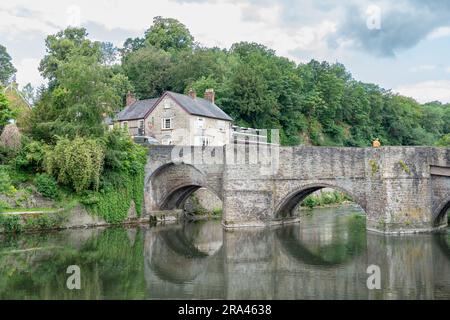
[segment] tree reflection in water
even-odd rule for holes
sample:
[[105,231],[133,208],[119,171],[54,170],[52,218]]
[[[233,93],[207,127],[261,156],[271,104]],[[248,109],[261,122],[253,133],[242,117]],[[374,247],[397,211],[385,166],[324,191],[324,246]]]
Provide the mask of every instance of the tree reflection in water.
[[[0,299],[136,299],[194,298],[225,299],[411,299],[450,299],[450,237],[448,232],[430,235],[388,236],[366,232],[364,217],[352,208],[316,210],[299,224],[276,228],[223,231],[219,221],[153,227],[117,228],[62,231],[44,234],[0,237]],[[371,263],[381,267],[382,290],[369,291],[366,286],[367,275],[366,270]],[[70,291],[66,287],[68,265],[78,265],[81,269],[82,291]]]

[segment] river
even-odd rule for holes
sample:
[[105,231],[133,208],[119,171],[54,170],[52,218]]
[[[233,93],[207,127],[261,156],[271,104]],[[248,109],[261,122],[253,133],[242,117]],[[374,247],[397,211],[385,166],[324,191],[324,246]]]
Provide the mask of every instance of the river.
[[[389,236],[366,232],[363,212],[353,205],[338,208],[316,209],[306,213],[299,224],[263,229],[224,231],[219,221],[174,224],[163,226],[144,226],[125,228],[105,228],[70,230],[40,234],[0,237],[0,299],[375,299],[450,299],[450,232],[421,235]],[[70,275],[65,272],[70,265],[79,266],[81,290],[68,290],[66,282]],[[367,269],[371,264],[380,268],[380,289],[369,290],[367,286]]]

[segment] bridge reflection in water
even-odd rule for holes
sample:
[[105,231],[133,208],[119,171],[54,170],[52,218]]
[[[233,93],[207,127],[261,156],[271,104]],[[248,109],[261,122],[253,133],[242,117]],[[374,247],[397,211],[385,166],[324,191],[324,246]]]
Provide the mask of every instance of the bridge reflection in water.
[[[301,224],[275,228],[224,231],[218,221],[152,227],[81,230],[66,231],[44,235],[25,236],[19,239],[3,238],[0,247],[0,298],[15,298],[142,299],[191,298],[228,299],[450,299],[450,239],[448,233],[394,237],[365,232],[365,217],[355,208],[313,210],[312,216],[304,216]],[[82,289],[79,293],[65,289],[65,268],[71,264],[79,264],[82,272]],[[366,269],[371,263],[381,267],[381,290],[368,290],[366,286],[367,276]]]

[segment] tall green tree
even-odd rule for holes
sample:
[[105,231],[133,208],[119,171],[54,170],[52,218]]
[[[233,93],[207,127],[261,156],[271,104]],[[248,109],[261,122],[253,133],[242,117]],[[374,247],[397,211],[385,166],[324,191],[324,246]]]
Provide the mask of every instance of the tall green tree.
[[135,89],[135,94],[140,98],[151,98],[159,95],[166,90],[172,89],[169,84],[171,64],[172,64],[171,55],[160,49],[150,46],[129,54],[123,61],[123,70],[132,83]]
[[153,19],[153,25],[145,32],[145,44],[156,47],[166,51],[173,50],[180,50],[192,48],[194,42],[194,38],[184,24],[173,18],[165,18],[158,16]]
[[6,86],[12,77],[16,72],[17,71],[15,67],[13,66],[11,57],[8,53],[5,46],[1,45],[0,46],[0,85],[2,85]]
[[103,58],[101,44],[100,42],[94,42],[88,39],[88,34],[85,28],[75,28],[69,27],[53,35],[48,36],[45,41],[47,53],[40,63],[39,70],[44,78],[48,79],[52,85],[55,85],[56,75],[60,65],[70,60],[72,56],[76,55],[77,56],[92,57],[96,62],[101,62]]
[[2,131],[4,126],[12,119],[15,117],[15,113],[10,109],[9,104],[9,103],[6,97],[3,93],[0,86],[0,132]]

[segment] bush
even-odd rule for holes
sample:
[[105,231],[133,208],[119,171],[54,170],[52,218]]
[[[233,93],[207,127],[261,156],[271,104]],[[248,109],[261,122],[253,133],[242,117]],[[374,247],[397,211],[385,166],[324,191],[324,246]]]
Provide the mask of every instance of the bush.
[[19,169],[29,171],[38,172],[43,170],[43,164],[45,153],[45,146],[42,142],[34,141],[24,138],[22,142],[23,146],[15,159],[15,166]]
[[10,209],[11,207],[7,202],[0,200],[0,212],[1,212],[7,209]]
[[9,189],[11,186],[11,179],[9,176],[8,172],[5,168],[5,167],[0,166],[0,193],[4,193],[9,191]]
[[7,233],[19,233],[23,231],[23,226],[21,222],[21,217],[17,215],[1,215],[0,213],[0,229]]
[[38,174],[34,180],[34,183],[39,193],[45,197],[52,199],[58,199],[59,197],[59,192],[58,188],[57,183],[53,177],[47,174]]
[[98,190],[100,180],[100,176],[103,168],[104,152],[104,148],[101,141],[78,137],[73,140],[65,138],[60,138],[55,146],[52,150],[48,150],[45,155],[45,166],[48,173],[56,177],[58,182],[72,188],[78,193],[92,188]]

